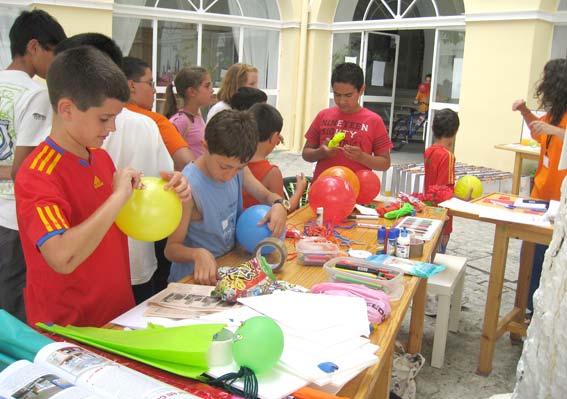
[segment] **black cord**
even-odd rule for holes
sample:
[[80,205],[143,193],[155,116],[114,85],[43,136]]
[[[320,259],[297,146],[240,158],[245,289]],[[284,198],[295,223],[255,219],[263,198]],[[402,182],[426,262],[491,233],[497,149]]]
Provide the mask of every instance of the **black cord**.
[[[239,395],[244,393],[244,398],[249,399],[256,399],[258,395],[258,382],[255,373],[250,369],[246,367],[241,367],[238,372],[231,372],[214,379],[208,382],[211,385],[218,386],[225,389],[231,393]],[[244,385],[243,390],[233,387],[233,384],[242,377]]]

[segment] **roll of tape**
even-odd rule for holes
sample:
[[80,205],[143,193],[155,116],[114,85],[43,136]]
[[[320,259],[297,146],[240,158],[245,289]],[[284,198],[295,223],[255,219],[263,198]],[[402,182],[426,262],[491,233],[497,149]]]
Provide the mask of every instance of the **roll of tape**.
[[234,334],[230,331],[226,329],[223,329],[213,337],[213,340],[206,355],[207,363],[209,368],[228,365],[232,362],[232,345]]
[[[261,254],[262,249],[270,247],[275,249],[276,253],[279,255],[279,259],[276,263],[272,263],[268,262],[271,269],[275,271],[279,270],[284,264],[287,258],[287,250],[284,242],[278,238],[272,237],[268,237],[259,242],[254,251],[254,252],[258,258]],[[273,260],[271,259],[275,256],[271,253],[268,260]]]
[[411,237],[410,242],[410,250],[409,257],[413,259],[414,258],[421,257],[423,254],[424,241],[420,239],[414,238],[416,237]]

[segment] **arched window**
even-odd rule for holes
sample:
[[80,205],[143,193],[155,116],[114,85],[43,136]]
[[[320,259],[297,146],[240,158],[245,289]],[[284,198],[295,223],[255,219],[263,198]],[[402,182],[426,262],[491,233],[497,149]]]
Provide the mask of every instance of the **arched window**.
[[464,5],[462,0],[362,0],[357,2],[350,0],[340,0],[335,17],[335,22],[370,20],[413,18],[434,17],[459,15],[464,13]]
[[218,88],[226,70],[234,63],[241,62],[253,65],[259,70],[259,87],[267,92],[270,103],[275,104],[277,91],[277,79],[280,31],[282,27],[277,0],[116,0],[113,21],[113,37],[126,55],[142,58],[152,66],[158,93],[163,93],[167,84],[172,80],[176,72],[186,65],[201,65],[209,70],[214,86]]

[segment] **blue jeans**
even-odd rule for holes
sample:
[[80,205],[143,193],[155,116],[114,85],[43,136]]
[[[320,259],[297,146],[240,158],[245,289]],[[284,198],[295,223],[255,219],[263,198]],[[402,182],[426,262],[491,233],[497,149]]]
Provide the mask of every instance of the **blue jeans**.
[[533,303],[533,296],[538,287],[539,287],[545,253],[548,247],[547,245],[535,244],[533,262],[531,279],[530,281],[528,298],[527,309],[532,312],[534,308]]

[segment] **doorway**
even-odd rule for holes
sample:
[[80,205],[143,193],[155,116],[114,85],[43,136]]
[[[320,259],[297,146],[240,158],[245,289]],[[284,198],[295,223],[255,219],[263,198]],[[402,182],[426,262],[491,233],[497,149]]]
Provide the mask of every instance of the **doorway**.
[[[354,62],[359,64],[365,72],[366,91],[362,99],[363,105],[381,116],[391,136],[395,124],[400,118],[407,117],[413,109],[417,111],[418,107],[413,103],[419,87],[426,75],[432,73],[434,52],[435,34],[435,29],[417,29],[413,30],[380,31],[337,33],[333,34],[333,50],[332,67],[341,62]],[[427,124],[426,122],[400,151],[405,152],[423,152],[425,148]]]

